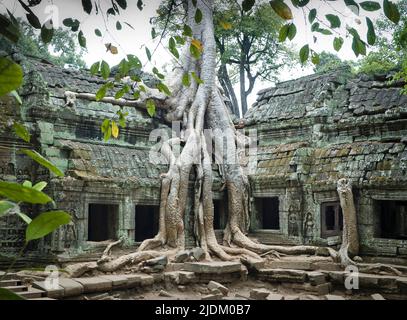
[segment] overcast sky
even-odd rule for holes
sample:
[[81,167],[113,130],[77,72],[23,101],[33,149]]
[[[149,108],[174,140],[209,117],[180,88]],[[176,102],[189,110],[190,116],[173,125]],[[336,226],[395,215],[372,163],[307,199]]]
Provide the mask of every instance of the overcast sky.
[[[103,59],[112,65],[116,64],[127,54],[135,54],[145,63],[148,70],[154,65],[161,67],[171,60],[171,54],[161,45],[153,56],[152,63],[147,63],[144,46],[146,44],[152,52],[157,45],[151,40],[151,26],[149,22],[150,18],[154,16],[161,0],[145,0],[145,7],[141,12],[137,9],[136,0],[128,0],[128,9],[123,11],[119,18],[121,22],[127,22],[133,26],[134,30],[122,23],[123,27],[122,31],[117,31],[115,26],[118,19],[114,16],[109,16],[106,23],[101,15],[88,15],[82,9],[80,0],[67,1],[63,0],[42,0],[41,4],[32,8],[42,23],[52,16],[54,23],[54,27],[62,26],[63,19],[70,17],[78,19],[81,23],[81,28],[86,36],[88,49],[83,58],[89,67],[93,62]],[[350,9],[345,6],[343,1],[329,1],[311,0],[308,9],[317,8],[320,19],[328,24],[324,17],[328,12],[340,16],[342,23],[341,29],[336,29],[344,38],[346,25],[354,26],[365,39],[366,30],[365,26],[366,12],[362,10],[357,17]],[[313,35],[305,23],[309,11],[305,8],[305,16],[302,10],[293,9],[294,19],[298,32],[292,43],[298,49],[308,42],[316,52],[326,51],[335,52],[332,46],[333,36],[319,35],[317,43],[313,42]],[[8,9],[17,17],[25,17],[25,12],[16,0],[0,0],[0,12],[4,13]],[[312,73],[312,67],[285,70],[280,77],[281,81],[295,78]],[[351,38],[348,38],[339,54],[341,59],[356,59],[350,46]],[[270,83],[258,82],[249,98],[249,105],[255,101],[257,92],[262,88],[270,86]],[[105,43],[111,43],[118,47],[119,53],[114,55],[106,51]],[[111,7],[111,0],[96,0],[104,12]],[[383,12],[380,10],[373,14],[369,14],[373,21]],[[97,37],[93,31],[97,28],[101,30],[103,37]]]

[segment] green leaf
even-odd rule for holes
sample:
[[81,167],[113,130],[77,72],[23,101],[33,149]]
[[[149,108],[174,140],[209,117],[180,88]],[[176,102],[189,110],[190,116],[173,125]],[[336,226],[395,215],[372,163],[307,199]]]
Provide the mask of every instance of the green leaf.
[[78,41],[81,47],[86,48],[86,38],[85,38],[83,33],[81,30],[78,34]]
[[145,47],[146,54],[149,61],[151,61],[151,53],[148,47]]
[[362,55],[366,55],[366,46],[364,42],[359,38],[355,36],[353,38],[352,45],[352,49],[354,52],[356,56]]
[[64,173],[51,162],[45,158],[40,154],[34,150],[22,149],[20,151],[27,155],[42,166],[45,167],[55,174],[55,175],[60,177],[64,176]]
[[318,32],[325,35],[332,35],[332,32],[330,30],[326,29],[319,28],[317,31]]
[[123,88],[122,88],[118,91],[117,91],[115,95],[115,99],[119,99],[123,97],[125,94],[129,92],[130,88],[128,85],[124,85]]
[[29,187],[25,187],[17,183],[11,182],[0,181],[0,195],[15,202],[24,202],[34,204],[45,204],[53,201],[49,196],[42,192]]
[[41,24],[37,16],[32,12],[26,15],[27,19],[31,26],[35,28],[36,29],[41,29]]
[[400,21],[400,13],[397,7],[397,5],[392,2],[388,0],[384,0],[383,3],[383,9],[385,14],[388,19],[396,24]]
[[192,37],[193,33],[191,28],[187,25],[185,24],[183,27],[183,36]]
[[127,7],[127,1],[125,0],[116,0],[117,3],[124,11]]
[[311,0],[293,0],[291,1],[295,7],[303,7],[307,5],[310,1]]
[[190,52],[192,56],[196,59],[199,59],[201,55],[201,53],[197,47],[192,44],[190,46]]
[[160,82],[156,85],[156,86],[159,91],[164,93],[168,96],[171,96],[171,93],[169,89],[164,83]]
[[[52,39],[54,32],[54,30],[52,26],[52,21],[51,21],[44,23],[44,24],[41,29],[41,37],[42,41],[46,44],[50,42]],[[48,26],[51,26],[51,28],[48,28]]]
[[105,97],[107,92],[107,88],[105,86],[101,86],[103,87],[100,87],[96,93],[95,97],[96,101],[99,101]]
[[247,12],[247,11],[251,10],[255,3],[255,0],[243,0],[242,5],[242,9]]
[[376,41],[376,36],[374,27],[373,23],[370,18],[366,17],[367,26],[368,28],[367,37],[367,41],[369,45],[374,45]]
[[0,34],[1,34],[14,43],[16,43],[20,37],[20,32],[19,28],[18,23],[10,12],[8,12],[10,16],[11,20],[5,16],[1,14],[0,15]]
[[13,127],[15,134],[26,142],[30,142],[31,135],[25,127],[25,126],[17,122],[14,122],[13,125]]
[[23,81],[23,72],[21,66],[17,64],[8,58],[0,57],[0,97],[14,90],[18,89],[21,85]]
[[152,39],[155,39],[157,35],[155,28],[152,28],[151,31],[151,35]]
[[290,41],[294,38],[297,32],[297,28],[296,28],[295,24],[291,23],[289,26],[288,31],[288,35],[287,35]]
[[102,124],[101,127],[102,134],[103,133],[105,133],[108,129],[110,127],[110,123],[109,119],[105,119]]
[[0,200],[0,217],[6,214],[11,209],[17,205],[9,201],[5,200]]
[[78,31],[80,24],[80,23],[77,19],[67,18],[68,19],[64,19],[63,22],[64,25],[71,28],[71,31],[75,32]]
[[26,242],[37,239],[41,238],[52,232],[58,228],[62,225],[68,224],[71,220],[71,216],[67,213],[63,211],[51,211],[42,213],[32,220],[32,221],[28,226],[26,230]]
[[156,111],[156,107],[154,101],[152,99],[148,99],[146,102],[147,113],[152,117],[155,115]]
[[109,78],[111,70],[110,71],[110,67],[108,63],[104,60],[102,60],[101,65],[101,74],[103,78],[103,79],[107,80]]
[[353,0],[344,0],[344,1],[346,5],[354,14],[359,15],[359,11],[360,9],[358,4]]
[[118,20],[116,23],[116,28],[117,30],[121,30],[122,28],[122,26],[120,22]]
[[309,56],[309,45],[307,45],[309,44],[305,45],[300,49],[300,53],[299,54],[301,63],[303,64],[308,60]]
[[344,41],[345,40],[341,37],[335,37],[333,42],[333,46],[336,51],[338,51],[342,48]]
[[197,7],[194,18],[196,23],[199,24],[202,20],[202,11],[198,8]]
[[376,11],[380,9],[381,7],[381,6],[378,2],[372,1],[365,1],[358,4],[365,10],[368,11]]
[[82,3],[83,9],[86,13],[90,14],[92,10],[92,1],[90,0],[82,0]]
[[327,14],[326,17],[326,18],[330,23],[330,28],[334,29],[335,28],[339,28],[341,26],[341,22],[338,16],[336,15],[331,14]]
[[0,288],[0,300],[26,300],[23,297],[13,292],[6,288]]
[[17,212],[17,214],[22,220],[28,224],[30,224],[32,220],[32,219],[25,214],[20,212]]
[[176,42],[174,38],[172,37],[170,37],[169,42],[169,49],[171,53],[175,56],[175,58],[179,59],[179,53],[176,47]]
[[101,37],[102,37],[102,34],[100,30],[99,29],[95,29],[95,32],[96,36]]
[[185,87],[189,87],[191,83],[190,80],[189,74],[188,73],[184,73],[182,79],[182,83]]
[[317,10],[314,8],[315,9],[311,9],[308,16],[308,19],[310,23],[314,23],[313,22],[315,19],[317,14]]
[[47,186],[47,182],[43,181],[41,181],[37,183],[31,188],[37,189],[35,190],[41,191]]
[[196,82],[198,84],[202,84],[204,83],[202,79],[201,80],[195,72],[191,72],[192,79],[193,78]]
[[98,62],[93,63],[90,69],[90,71],[92,75],[96,75],[99,71],[100,67],[100,61],[96,61]]
[[20,105],[22,104],[22,100],[17,91],[16,90],[12,90],[10,93]]
[[291,10],[286,3],[282,0],[271,0],[270,3],[270,4],[275,12],[282,18],[286,20],[289,20],[293,18],[293,16]]
[[286,39],[288,35],[290,24],[287,24],[282,26],[279,32],[279,42],[284,42]]
[[138,57],[134,55],[129,54],[128,56],[127,54],[127,58],[130,68],[141,69],[142,65],[142,64]]
[[32,186],[32,182],[27,180],[25,181],[24,181],[22,185],[25,187],[30,187],[31,188]]
[[319,55],[315,52],[312,53],[311,61],[314,65],[318,65],[320,63],[320,59]]
[[165,77],[164,75],[160,73],[156,67],[155,66],[152,70],[155,75],[160,79],[164,79]]

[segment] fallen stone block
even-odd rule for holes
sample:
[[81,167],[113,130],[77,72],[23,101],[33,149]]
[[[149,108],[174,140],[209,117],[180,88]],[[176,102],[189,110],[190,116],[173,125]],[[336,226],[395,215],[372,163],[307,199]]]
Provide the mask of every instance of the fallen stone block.
[[87,278],[76,278],[72,279],[83,285],[84,291],[84,293],[98,292],[109,291],[112,289],[112,281],[108,279],[100,277],[91,277]]
[[196,261],[200,261],[204,259],[205,257],[205,252],[202,248],[198,247],[196,247],[190,250],[191,254],[194,258]]
[[272,293],[271,293],[267,296],[266,300],[284,300],[284,296],[280,294]]
[[218,289],[222,294],[226,296],[229,292],[229,289],[221,284],[215,281],[210,281],[208,284],[208,288],[211,290]]
[[120,287],[124,287],[127,285],[128,279],[126,275],[102,275],[99,277],[112,281],[112,286],[115,288]]
[[307,261],[290,261],[278,260],[274,260],[276,261],[272,261],[269,265],[270,268],[277,269],[283,269],[302,270],[313,270],[312,265],[311,267],[311,262]]
[[312,272],[308,272],[307,274],[309,281],[312,285],[319,285],[325,283],[326,283],[326,275],[320,272],[314,271]]
[[326,300],[345,300],[345,298],[341,296],[338,295],[328,294],[326,295],[325,296]]
[[190,256],[190,251],[188,250],[182,250],[177,253],[174,259],[174,262],[177,263],[182,263],[188,260]]
[[201,296],[201,300],[218,300],[222,298],[224,296],[220,293],[218,294],[209,294],[202,297]]
[[71,297],[80,295],[84,292],[84,288],[82,284],[72,279],[66,278],[59,278],[59,284],[63,289],[64,287],[64,297]]
[[306,295],[305,296],[301,296],[300,295],[299,300],[320,300],[317,296],[311,295]]
[[172,295],[166,291],[164,290],[160,290],[159,294],[158,295],[162,297],[172,297]]
[[371,296],[373,300],[386,300],[381,294],[375,293],[377,294],[372,294]]
[[230,262],[216,261],[214,262],[189,262],[184,264],[184,270],[197,273],[217,274],[237,272],[241,272],[241,264],[238,262]]
[[260,271],[260,277],[264,279],[265,280],[271,281],[286,282],[298,282],[302,283],[306,281],[307,277],[307,275],[306,271],[299,270],[281,269],[263,269],[261,270]]
[[56,299],[64,297],[65,289],[58,284],[58,280],[60,279],[55,279],[55,284],[51,283],[47,283],[46,281],[35,281],[31,284],[34,288],[42,290],[46,292],[46,296],[50,298],[54,298]]
[[164,267],[168,264],[168,260],[167,256],[161,256],[159,257],[147,260],[144,263],[145,266],[149,266],[152,267],[158,265],[164,266]]
[[250,298],[257,300],[264,300],[269,296],[271,292],[267,290],[263,289],[254,289],[250,291]]
[[299,300],[299,296],[295,295],[284,295],[284,300]]

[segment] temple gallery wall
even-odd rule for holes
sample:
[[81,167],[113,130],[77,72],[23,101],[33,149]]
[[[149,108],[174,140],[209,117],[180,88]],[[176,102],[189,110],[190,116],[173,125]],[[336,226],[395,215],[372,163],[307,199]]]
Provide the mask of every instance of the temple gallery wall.
[[[342,214],[336,189],[336,181],[343,176],[352,180],[357,213],[362,255],[401,257],[407,257],[407,96],[399,94],[403,83],[390,83],[385,75],[352,77],[346,69],[324,74],[317,74],[286,82],[259,92],[256,102],[238,125],[246,130],[257,130],[257,166],[249,177],[252,191],[250,201],[250,235],[267,244],[314,244],[337,247],[341,242],[342,226]],[[26,70],[25,84],[21,93],[24,103],[20,108],[12,98],[1,98],[0,105],[2,117],[0,139],[0,179],[10,181],[45,181],[49,183],[45,191],[55,199],[57,208],[72,213],[73,221],[46,238],[32,244],[23,262],[53,259],[80,259],[81,255],[100,252],[108,240],[125,237],[129,245],[135,245],[157,233],[160,189],[160,174],[166,172],[167,166],[150,161],[149,152],[157,141],[149,141],[150,132],[157,128],[169,129],[164,123],[159,113],[152,119],[142,108],[122,107],[129,114],[126,128],[122,130],[119,139],[104,141],[99,128],[104,118],[114,118],[120,106],[78,98],[67,102],[65,92],[95,93],[104,81],[85,72],[62,69],[40,60],[24,59],[23,64]],[[65,178],[56,179],[17,150],[27,145],[6,128],[11,119],[17,119],[29,128],[35,148],[65,172]],[[16,216],[9,215],[0,219],[0,251],[3,259],[14,253],[22,246],[25,228]],[[220,242],[227,217],[226,195],[222,191],[222,183],[214,165],[215,182],[213,186],[215,214],[215,229]],[[192,200],[188,203],[185,219],[187,246],[194,246]],[[34,206],[25,209],[33,216],[41,209]]]

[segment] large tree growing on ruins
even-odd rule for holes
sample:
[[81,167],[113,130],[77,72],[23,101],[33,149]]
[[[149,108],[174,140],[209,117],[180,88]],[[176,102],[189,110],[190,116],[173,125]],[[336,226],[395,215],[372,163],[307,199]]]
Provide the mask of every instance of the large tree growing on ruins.
[[[173,0],[171,6],[182,6],[186,12],[185,24],[179,26],[179,34],[169,38],[169,50],[178,60],[170,79],[166,79],[166,83],[159,81],[155,89],[146,90],[139,82],[136,86],[135,96],[141,101],[137,105],[146,106],[150,113],[154,113],[154,106],[164,110],[167,122],[182,121],[182,130],[181,135],[163,142],[160,152],[166,157],[169,164],[168,172],[162,175],[160,209],[159,230],[156,236],[143,242],[136,252],[116,258],[109,258],[109,251],[114,244],[109,246],[98,263],[75,266],[71,271],[77,275],[91,268],[97,268],[103,271],[112,271],[129,264],[138,263],[148,258],[164,254],[170,255],[184,248],[184,218],[188,195],[191,172],[194,178],[193,207],[195,218],[195,232],[197,244],[205,250],[207,258],[214,256],[224,260],[260,258],[259,254],[270,252],[287,254],[304,253],[314,254],[317,248],[312,246],[302,246],[286,247],[260,244],[248,238],[247,233],[249,225],[249,185],[248,180],[238,160],[239,147],[248,142],[235,129],[216,83],[216,44],[214,35],[213,12],[214,0]],[[333,45],[338,51],[345,40],[336,29],[341,25],[341,21],[332,8],[332,14],[320,17],[310,1],[304,0],[289,1],[273,0],[269,2],[274,11],[287,22],[280,30],[280,41],[290,38],[294,28],[293,10],[306,13],[313,33],[325,36],[335,33]],[[218,244],[214,234],[213,220],[214,212],[212,194],[212,142],[205,139],[204,128],[209,128],[217,132],[213,136],[216,145],[225,147],[215,149],[215,155],[227,194],[229,214],[223,244]],[[372,1],[364,2],[359,4],[352,0],[345,0],[345,4],[357,15],[361,10],[374,11],[383,8],[388,18],[397,24],[399,18],[397,8],[394,3],[384,0],[382,4]],[[372,22],[367,19],[368,35],[362,37],[355,28],[347,27],[345,36],[351,38],[352,48],[357,55],[365,54],[367,43],[373,43],[374,30]],[[312,48],[312,44],[305,43],[299,53],[301,63],[310,59],[317,64],[318,54]],[[93,64],[91,72],[100,72],[107,80],[109,72],[106,62]],[[120,69],[123,76],[131,66],[138,65],[134,56],[122,61]],[[125,0],[115,0],[109,13],[118,12],[128,6]],[[103,99],[108,89],[112,89],[114,85],[110,81],[93,97],[99,100]],[[253,7],[255,0],[244,0],[241,4],[243,11],[250,11]],[[82,0],[83,9],[90,14],[94,10],[92,1]],[[116,94],[116,98],[120,98],[131,89],[126,83]],[[69,27],[76,27],[80,21],[71,19],[63,23]],[[21,0],[32,23],[34,14],[30,8]],[[79,31],[78,38],[80,43],[84,44],[84,35]],[[154,74],[160,79],[164,78],[157,69],[153,69]],[[108,123],[104,128],[105,132],[113,132]],[[182,146],[179,155],[174,151],[176,146]],[[43,30],[45,41],[50,33]],[[151,51],[146,48],[147,56],[151,59]],[[139,0],[137,5],[142,8],[143,2]],[[328,3],[328,9],[334,4]],[[115,51],[114,47],[110,46],[110,50]]]

